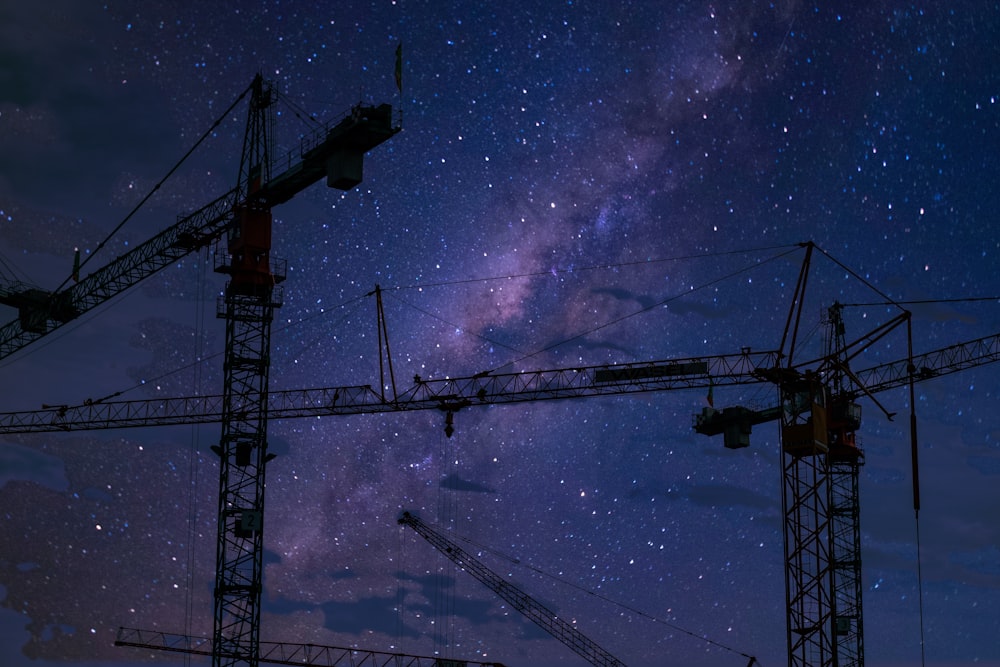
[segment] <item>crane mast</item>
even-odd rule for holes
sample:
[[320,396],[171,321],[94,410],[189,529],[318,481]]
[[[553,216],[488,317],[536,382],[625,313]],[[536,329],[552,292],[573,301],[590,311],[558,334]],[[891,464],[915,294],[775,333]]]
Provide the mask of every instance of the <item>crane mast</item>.
[[861,542],[859,486],[860,469],[864,462],[863,452],[857,440],[856,431],[860,428],[861,408],[850,389],[848,348],[841,304],[836,303],[827,310],[826,356],[833,361],[829,384],[830,392],[827,428],[829,433],[830,451],[827,456],[830,497],[830,562],[832,582],[833,623],[832,630],[836,651],[836,666],[841,667],[859,667],[864,664],[861,563]]
[[[225,247],[216,252],[216,271],[230,275],[217,314],[226,320],[221,438],[214,450],[220,458],[213,630],[213,667],[245,664],[254,667],[259,663],[266,463],[273,457],[267,450],[267,433],[271,327],[275,309],[281,306],[284,264],[271,258],[272,206],[318,179],[321,163],[330,186],[348,190],[361,181],[361,156],[394,134],[389,106],[379,107],[371,124],[357,109],[339,134],[330,133],[324,145],[303,152],[303,161],[276,180],[271,178],[271,152],[275,90],[258,75],[253,82],[238,179],[237,198],[225,236]],[[318,150],[326,157],[321,162],[316,159]]]
[[0,329],[0,359],[42,337],[191,252],[217,242],[215,269],[230,276],[216,314],[225,320],[224,393],[221,398],[222,435],[213,450],[220,456],[216,573],[214,590],[213,665],[217,667],[244,664],[256,667],[259,660],[259,635],[262,570],[265,466],[271,455],[267,453],[268,389],[271,326],[275,308],[280,307],[285,264],[271,257],[272,209],[325,176],[328,186],[348,191],[361,182],[363,155],[400,131],[392,125],[391,106],[355,106],[349,115],[302,138],[297,153],[289,153],[281,173],[272,175],[273,111],[277,91],[258,74],[226,114],[249,93],[249,109],[236,187],[64,291],[47,292],[19,284],[0,289],[0,302],[18,308],[18,317]]
[[858,490],[859,471],[864,459],[856,440],[861,412],[846,381],[850,371],[839,303],[828,310],[827,349],[820,368],[802,372],[788,367],[769,371],[779,389],[780,409],[766,413],[779,419],[782,454],[782,506],[784,518],[784,544],[788,658],[790,667],[857,667],[863,664],[863,629],[861,603],[860,512]]
[[580,632],[570,623],[492,571],[478,559],[463,549],[445,535],[408,512],[404,512],[397,523],[411,528],[444,555],[495,593],[526,617],[596,667],[624,667],[623,663]]
[[[828,310],[828,333],[822,357],[804,364],[794,364],[797,340],[813,245],[809,244],[789,313],[782,344],[787,346],[786,364],[765,371],[779,391],[778,418],[782,468],[782,505],[784,536],[786,623],[786,638],[789,667],[829,667],[860,664],[863,660],[860,596],[860,535],[857,484],[862,457],[854,436],[860,425],[860,409],[847,389],[847,378],[855,379],[849,367],[851,345],[847,345],[839,304]],[[910,318],[906,311],[869,333],[862,341],[869,342],[880,338]],[[908,359],[908,368],[913,369],[912,359]]]
[[[77,283],[54,292],[17,282],[0,285],[0,302],[18,309],[18,316],[0,328],[0,360],[49,334],[164,268],[217,241],[229,229],[236,208],[246,204],[246,196],[252,189],[250,169],[257,160],[241,160],[240,176],[235,187],[192,212],[179,217],[176,223],[91,273],[80,277]],[[399,131],[392,123],[392,107],[386,103],[376,106],[357,104],[347,116],[324,124],[302,137],[297,149],[276,159],[270,150],[265,151],[272,160],[262,164],[264,171],[253,200],[271,207],[287,202],[304,189],[324,178],[328,186],[347,191],[362,181],[363,155]],[[224,114],[223,119],[249,94],[265,86],[259,74]],[[284,169],[272,174],[271,161]],[[263,123],[248,138],[265,130]]]
[[224,256],[229,260],[216,269],[229,275],[219,314],[226,321],[222,431],[219,445],[213,448],[220,458],[220,477],[217,518],[217,550],[214,595],[213,667],[245,663],[253,667],[259,662],[260,599],[262,590],[264,493],[267,452],[267,404],[271,323],[275,307],[281,307],[280,284],[285,275],[273,269],[270,256],[272,219],[270,206],[256,196],[262,183],[270,179],[269,144],[271,137],[273,92],[258,75],[254,82],[238,182],[245,186],[228,229]]

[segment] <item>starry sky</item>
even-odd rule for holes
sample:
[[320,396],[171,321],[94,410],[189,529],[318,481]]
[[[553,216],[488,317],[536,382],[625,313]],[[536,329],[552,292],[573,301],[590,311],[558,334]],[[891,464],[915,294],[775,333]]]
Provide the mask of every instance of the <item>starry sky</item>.
[[[801,327],[803,355],[823,343],[822,309],[840,300],[849,334],[858,337],[900,311],[885,300],[912,301],[914,349],[921,352],[999,332],[1000,188],[1000,3],[983,1],[850,3],[590,1],[163,2],[53,0],[0,5],[0,277],[55,290],[70,273],[76,246],[91,272],[234,186],[246,111],[239,106],[119,232],[114,229],[261,71],[294,105],[279,107],[277,143],[282,155],[310,128],[301,111],[335,119],[359,102],[393,104],[403,131],[365,157],[365,182],[348,193],[316,185],[275,210],[274,254],[288,259],[288,280],[273,334],[272,389],[380,383],[374,285],[381,285],[397,383],[430,378],[778,349],[803,252],[796,244],[811,240],[818,246]],[[755,426],[750,448],[733,451],[691,429],[692,415],[707,405],[704,391],[681,391],[467,409],[456,414],[453,438],[436,411],[272,422],[267,494],[262,638],[555,667],[584,663],[395,521],[404,509],[471,541],[487,563],[629,665],[745,665],[749,654],[770,667],[785,663],[779,442],[776,424]],[[0,437],[0,663],[14,667],[135,666],[148,654],[111,645],[118,626],[211,635],[218,425]],[[1000,432],[997,369],[987,365],[921,384],[916,392],[921,462],[920,567],[912,499],[907,422],[863,401],[861,492],[866,660],[880,667],[919,664],[922,626],[927,665],[1000,665]],[[204,251],[182,261],[0,364],[2,412],[102,399],[220,393],[224,329],[214,307],[224,283]],[[715,406],[774,404],[773,386],[716,389]],[[895,333],[864,352],[856,368],[905,357],[905,334]],[[908,393],[893,389],[877,396],[888,411],[909,414]],[[402,42],[402,91],[394,82],[395,49]]]

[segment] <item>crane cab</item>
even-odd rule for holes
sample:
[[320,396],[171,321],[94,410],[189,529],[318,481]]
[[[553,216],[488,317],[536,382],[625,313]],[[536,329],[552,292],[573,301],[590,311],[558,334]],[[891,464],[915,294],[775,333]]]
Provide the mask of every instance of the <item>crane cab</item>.
[[856,431],[860,428],[861,418],[861,405],[841,397],[834,397],[831,401],[829,412],[830,417],[828,427],[830,436],[830,447],[829,456],[831,461],[835,463],[842,463],[861,462],[862,454],[856,439]]
[[781,423],[781,438],[783,451],[796,457],[826,454],[829,450],[829,441],[826,396],[825,389],[819,379],[809,374],[795,378],[781,385],[782,408]]

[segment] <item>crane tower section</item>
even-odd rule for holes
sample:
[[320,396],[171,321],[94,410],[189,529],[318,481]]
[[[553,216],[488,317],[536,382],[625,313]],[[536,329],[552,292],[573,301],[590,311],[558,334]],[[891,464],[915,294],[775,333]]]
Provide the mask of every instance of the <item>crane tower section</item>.
[[260,76],[254,80],[240,166],[236,200],[224,239],[217,244],[215,270],[230,276],[219,304],[218,315],[226,321],[222,430],[219,445],[213,448],[220,458],[216,566],[214,593],[213,667],[243,664],[255,667],[259,664],[265,474],[266,463],[274,456],[267,452],[268,401],[271,327],[275,309],[281,306],[285,263],[271,257],[272,206],[286,200],[326,172],[328,185],[347,190],[360,182],[362,155],[392,135],[391,112],[386,104],[370,119],[360,107],[314,145],[305,147],[300,164],[283,172],[278,179],[271,179],[271,149],[275,92]]

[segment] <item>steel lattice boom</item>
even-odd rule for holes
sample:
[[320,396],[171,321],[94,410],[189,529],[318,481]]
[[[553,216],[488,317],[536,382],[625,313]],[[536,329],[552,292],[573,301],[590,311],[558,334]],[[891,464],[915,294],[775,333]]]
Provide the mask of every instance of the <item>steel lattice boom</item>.
[[[613,365],[604,365],[498,374],[494,373],[444,379],[415,379],[414,384],[393,400],[387,400],[369,385],[275,391],[268,395],[267,407],[270,420],[282,419],[424,410],[456,411],[464,407],[575,398],[765,383],[759,372],[777,363],[777,353],[744,351],[736,354]],[[138,427],[160,425],[220,422],[222,412],[222,395],[198,397],[161,398],[126,401],[87,402],[78,406],[55,406],[36,411],[0,413],[0,433],[20,433]]]
[[[501,663],[466,661],[448,661],[435,657],[413,655],[401,653],[390,653],[324,645],[261,641],[259,645],[261,663],[315,667],[504,667]],[[182,654],[209,656],[213,655],[211,638],[119,627],[115,645]]]
[[464,550],[444,534],[408,512],[404,512],[398,522],[411,528],[444,555],[507,602],[516,610],[596,667],[624,667],[623,663],[578,630],[571,624],[527,594],[496,574],[475,557]]
[[[0,286],[0,302],[18,307],[18,317],[0,328],[0,359],[43,337],[192,252],[208,246],[219,239],[229,227],[234,211],[249,190],[251,174],[242,173],[236,187],[193,212],[183,216],[173,225],[65,289],[54,293],[22,285]],[[360,158],[363,153],[389,138],[400,130],[392,126],[391,106],[385,104],[377,106],[358,105],[345,117],[326,124],[303,137],[297,150],[284,156],[276,166],[282,170],[258,184],[254,199],[262,205],[272,207],[292,199],[296,194],[325,177],[330,185],[342,189],[350,189],[357,181],[350,174],[330,173],[328,164],[331,158],[347,156],[358,163],[350,165],[360,178]],[[241,99],[258,85],[259,76],[239,98]]]
[[[614,365],[605,365],[499,374],[484,374],[446,379],[418,379],[395,400],[387,401],[370,385],[360,385],[277,391],[268,393],[268,412],[271,420],[340,415],[368,414],[433,409],[456,410],[462,407],[535,401],[754,384],[766,382],[758,372],[776,365],[777,352],[742,352],[738,354]],[[222,395],[207,396],[142,399],[131,401],[87,401],[77,406],[47,406],[40,410],[0,413],[0,434],[89,430],[221,422]],[[1000,360],[1000,333],[913,356],[915,380],[922,381]],[[909,380],[906,358],[854,372],[871,394],[905,386]],[[722,433],[723,410],[716,410],[699,417],[698,431],[709,435]],[[744,410],[748,426],[778,419],[778,407],[755,411]],[[705,363],[708,372],[682,374],[666,370],[694,363]]]

